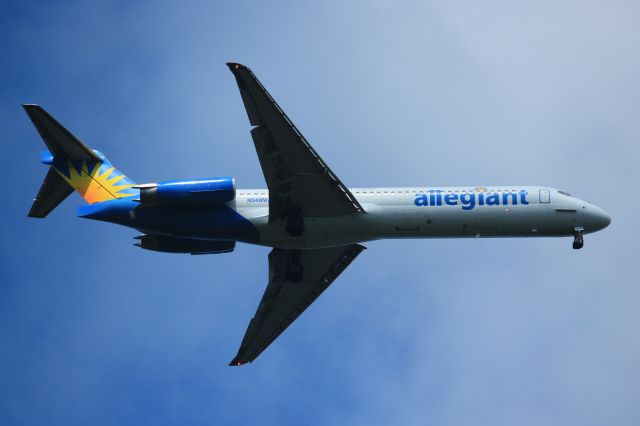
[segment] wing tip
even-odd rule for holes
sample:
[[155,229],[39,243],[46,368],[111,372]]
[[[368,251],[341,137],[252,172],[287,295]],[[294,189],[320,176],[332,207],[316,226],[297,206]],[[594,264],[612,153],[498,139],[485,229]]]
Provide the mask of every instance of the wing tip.
[[247,362],[242,360],[237,357],[236,357],[227,365],[230,366],[241,366],[245,364],[247,364]]
[[238,70],[243,70],[248,69],[248,67],[242,64],[234,62],[227,62],[226,64],[232,72]]
[[34,112],[42,110],[42,108],[40,105],[32,103],[26,103],[22,104],[22,107],[26,113],[30,116],[31,116],[31,113]]

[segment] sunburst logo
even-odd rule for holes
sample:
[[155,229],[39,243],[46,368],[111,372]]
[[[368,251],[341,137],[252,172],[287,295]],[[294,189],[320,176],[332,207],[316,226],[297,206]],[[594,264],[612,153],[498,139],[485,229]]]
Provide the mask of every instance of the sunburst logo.
[[134,183],[123,174],[107,163],[93,163],[69,161],[62,167],[56,164],[56,171],[90,204],[135,195],[135,191],[133,188]]

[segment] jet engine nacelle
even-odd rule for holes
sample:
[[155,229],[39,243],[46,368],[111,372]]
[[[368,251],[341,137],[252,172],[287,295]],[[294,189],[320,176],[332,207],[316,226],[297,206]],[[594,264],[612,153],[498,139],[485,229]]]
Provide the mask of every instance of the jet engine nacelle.
[[233,200],[235,197],[235,180],[231,177],[215,177],[213,178],[195,179],[184,181],[175,180],[135,186],[140,190],[140,202],[144,204],[185,205],[195,205],[223,203]]
[[235,247],[235,241],[219,241],[197,240],[164,236],[152,234],[147,234],[136,237],[140,242],[135,245],[141,248],[158,252],[175,253],[206,254],[218,254],[232,252]]

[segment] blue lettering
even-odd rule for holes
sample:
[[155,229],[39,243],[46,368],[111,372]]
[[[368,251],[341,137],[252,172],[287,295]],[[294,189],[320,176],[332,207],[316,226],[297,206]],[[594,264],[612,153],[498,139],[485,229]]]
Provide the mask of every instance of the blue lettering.
[[457,205],[458,198],[458,194],[453,193],[449,193],[444,196],[444,200],[447,205]]
[[414,202],[416,206],[428,206],[427,199],[427,195],[425,194],[416,194],[416,198],[415,198]]
[[511,197],[511,200],[513,205],[517,205],[517,194],[513,192],[505,193],[507,192],[503,193],[502,204],[504,205],[508,205],[509,203],[509,197]]
[[490,206],[499,205],[500,203],[499,195],[496,193],[492,193],[486,196],[486,205]]
[[529,192],[524,189],[517,191],[504,191],[503,193],[483,191],[465,191],[460,194],[440,189],[433,189],[424,193],[415,193],[414,205],[419,206],[437,206],[448,205],[450,206],[461,205],[463,210],[471,210],[478,206],[518,205],[518,203],[525,205],[531,204],[527,199]]
[[433,190],[430,190],[429,193],[429,203],[431,206],[435,206],[436,204],[435,198],[435,194]]
[[473,193],[464,193],[460,195],[460,200],[462,205],[462,209],[465,210],[470,210],[474,208],[475,206],[475,194]]
[[442,204],[442,194],[440,194],[444,191],[440,190],[436,190],[436,204],[437,206],[441,206]]

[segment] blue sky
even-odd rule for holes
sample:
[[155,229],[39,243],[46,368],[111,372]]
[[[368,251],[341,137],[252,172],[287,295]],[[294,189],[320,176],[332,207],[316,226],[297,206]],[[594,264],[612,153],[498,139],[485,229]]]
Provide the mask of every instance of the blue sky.
[[[639,171],[640,109],[640,7],[636,1],[601,1],[259,2],[4,2],[0,19],[0,107],[5,169],[0,268],[0,424],[190,424],[219,425],[274,424],[633,425],[640,424],[639,393],[640,359],[637,224]],[[224,63],[231,60],[249,65],[337,175],[349,186],[534,184],[558,187],[606,208],[614,221],[606,231],[586,237],[584,250],[572,251],[570,239],[385,241],[366,244],[368,248],[327,292],[253,364],[242,368],[228,367],[267,282],[267,248],[240,245],[232,255],[180,256],[145,252],[132,245],[136,231],[74,218],[81,199],[74,195],[43,221],[25,217],[46,170],[37,160],[43,145],[19,104],[39,102],[86,143],[104,152],[114,164],[138,182],[199,176],[233,175],[240,187],[264,187],[236,84]]]

